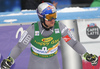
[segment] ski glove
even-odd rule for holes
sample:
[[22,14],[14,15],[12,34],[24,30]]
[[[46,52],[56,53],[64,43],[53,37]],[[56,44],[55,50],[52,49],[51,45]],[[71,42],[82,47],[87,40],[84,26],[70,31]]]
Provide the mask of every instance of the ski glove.
[[8,57],[8,58],[3,60],[1,63],[1,69],[10,69],[11,67],[14,63],[14,59],[10,57]]
[[87,53],[85,53],[84,56],[87,61],[92,62],[90,63],[94,66],[96,66],[98,62],[98,57],[95,55]]

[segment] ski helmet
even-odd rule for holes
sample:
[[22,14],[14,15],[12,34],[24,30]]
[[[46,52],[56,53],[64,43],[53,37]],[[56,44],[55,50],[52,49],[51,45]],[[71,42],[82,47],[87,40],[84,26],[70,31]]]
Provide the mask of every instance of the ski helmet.
[[44,20],[52,21],[50,20],[58,18],[57,17],[56,13],[56,9],[54,5],[50,3],[46,2],[45,2],[43,3],[42,3],[38,6],[37,11],[37,13],[39,17],[41,22],[44,23],[45,23]]

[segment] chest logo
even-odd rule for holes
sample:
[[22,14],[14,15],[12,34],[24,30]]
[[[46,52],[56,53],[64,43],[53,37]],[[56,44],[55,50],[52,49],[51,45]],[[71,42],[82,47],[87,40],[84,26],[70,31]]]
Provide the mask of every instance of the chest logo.
[[49,42],[54,39],[51,37],[47,37],[49,38],[43,38],[41,41],[45,42]]
[[55,29],[55,33],[60,33],[59,30],[60,29]]
[[39,36],[39,31],[35,31],[35,36]]

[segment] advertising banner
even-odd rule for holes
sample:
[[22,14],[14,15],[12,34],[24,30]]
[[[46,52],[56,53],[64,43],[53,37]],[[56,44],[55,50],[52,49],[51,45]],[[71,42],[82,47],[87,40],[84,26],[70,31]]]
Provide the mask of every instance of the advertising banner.
[[95,54],[99,57],[98,64],[96,66],[92,66],[91,63],[84,60],[82,61],[83,69],[100,69],[100,19],[78,19],[77,22],[79,34],[80,41],[89,53]]
[[100,19],[78,19],[77,21],[79,34],[80,40],[80,42],[96,42],[100,41]]
[[[2,60],[7,58],[9,55],[12,49],[17,43],[24,30],[26,30],[27,29],[29,25],[17,25],[13,26],[0,26],[0,55],[1,53],[0,64]],[[25,50],[19,55],[15,61],[15,63],[12,67],[11,69],[27,69],[29,63],[30,53],[31,53],[30,48],[31,45],[29,44]],[[58,59],[61,67],[62,69],[62,60],[60,59],[62,59],[60,50],[60,46],[58,49],[58,55],[57,53]]]
[[[1,60],[5,59],[9,56],[10,52],[12,49],[17,43],[21,35],[21,31],[24,31],[28,26],[26,25],[18,25],[14,26],[0,26],[0,51],[2,58],[1,56]],[[30,53],[29,55],[30,51],[29,47],[27,47],[24,51],[24,53],[23,51],[21,55],[23,56],[19,56],[15,61],[15,63],[12,68],[13,69],[26,69],[28,64],[28,62],[29,58],[28,60]],[[19,29],[20,31],[18,31]],[[27,53],[27,57],[26,55]],[[21,29],[22,28],[24,29]],[[20,34],[17,34],[18,33]]]
[[80,41],[87,50],[88,52],[96,54],[99,56],[100,54],[100,19],[81,19],[77,20],[78,29],[79,33],[79,37],[80,39],[79,38]]

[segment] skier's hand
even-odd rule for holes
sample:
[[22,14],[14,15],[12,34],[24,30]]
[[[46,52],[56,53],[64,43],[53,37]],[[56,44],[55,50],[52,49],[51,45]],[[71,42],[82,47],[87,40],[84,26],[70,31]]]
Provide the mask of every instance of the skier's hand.
[[14,63],[14,59],[10,57],[8,57],[8,58],[3,60],[1,63],[1,69],[10,69],[11,67]]
[[87,61],[92,62],[90,63],[94,66],[97,65],[98,61],[98,57],[95,55],[87,53],[85,53],[84,57],[85,57]]

